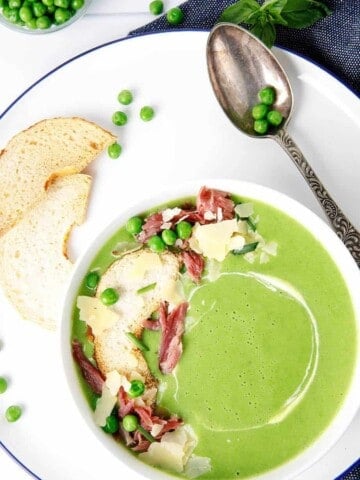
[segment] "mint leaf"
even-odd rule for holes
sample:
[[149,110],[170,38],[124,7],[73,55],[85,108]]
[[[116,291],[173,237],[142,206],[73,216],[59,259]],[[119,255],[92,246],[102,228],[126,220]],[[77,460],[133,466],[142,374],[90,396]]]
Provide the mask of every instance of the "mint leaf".
[[224,10],[219,19],[219,21],[224,22],[229,22],[237,24],[242,23],[246,23],[250,24],[255,22],[254,14],[260,11],[260,6],[256,0],[240,0],[232,5],[231,5]]
[[273,23],[268,21],[260,21],[251,27],[250,31],[256,36],[270,49],[274,44],[276,36],[276,32],[275,27]]
[[296,28],[298,29],[307,27],[313,25],[317,21],[332,13],[330,9],[324,3],[313,0],[287,0],[286,4],[282,10],[281,14],[283,19],[287,22],[287,26],[291,28]]

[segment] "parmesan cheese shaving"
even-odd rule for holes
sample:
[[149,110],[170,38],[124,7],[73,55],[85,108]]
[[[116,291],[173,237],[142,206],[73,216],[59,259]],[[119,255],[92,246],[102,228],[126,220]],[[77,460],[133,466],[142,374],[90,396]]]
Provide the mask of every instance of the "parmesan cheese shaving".
[[177,306],[185,301],[185,296],[182,283],[178,280],[173,279],[164,287],[163,292],[163,300],[169,303],[171,308]]
[[235,213],[241,218],[247,218],[254,214],[254,208],[252,203],[243,203],[235,206]]
[[149,464],[155,466],[168,469],[175,472],[180,473],[184,472],[187,463],[196,445],[197,440],[192,429],[188,426],[183,426],[178,428],[174,431],[165,433],[159,442],[155,442],[150,445],[148,451],[140,454],[139,458]]
[[80,320],[85,321],[91,328],[94,335],[95,336],[99,335],[105,330],[111,327],[116,323],[118,319],[118,315],[108,307],[103,304],[98,298],[94,297],[82,296],[78,296],[77,301],[77,306],[81,312],[79,314]]
[[202,225],[197,224],[194,226],[192,235],[193,239],[190,243],[191,249],[194,246],[198,248],[202,254],[208,258],[217,260],[222,262],[229,250],[229,246],[230,240],[233,234],[238,232],[238,225],[236,219],[226,220],[214,224]]
[[113,371],[107,373],[106,376],[105,384],[110,391],[111,394],[115,396],[117,395],[121,386],[123,386],[126,391],[128,391],[130,387],[130,383],[125,376],[120,374],[117,370],[111,370]]
[[192,455],[189,459],[185,467],[185,472],[186,477],[191,479],[196,478],[210,471],[211,471],[211,459],[207,457],[203,457]]
[[95,410],[94,415],[94,419],[96,424],[101,427],[106,425],[106,418],[111,415],[111,413],[115,405],[117,400],[117,396],[112,394],[109,388],[104,384],[101,397],[97,401]]

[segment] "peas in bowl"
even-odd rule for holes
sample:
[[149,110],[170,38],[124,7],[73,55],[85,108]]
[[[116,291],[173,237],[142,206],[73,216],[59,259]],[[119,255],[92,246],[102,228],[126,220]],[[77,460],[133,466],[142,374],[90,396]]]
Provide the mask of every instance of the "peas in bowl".
[[91,0],[0,0],[0,23],[18,31],[29,33],[47,33],[56,31],[72,23],[81,17],[85,12]]

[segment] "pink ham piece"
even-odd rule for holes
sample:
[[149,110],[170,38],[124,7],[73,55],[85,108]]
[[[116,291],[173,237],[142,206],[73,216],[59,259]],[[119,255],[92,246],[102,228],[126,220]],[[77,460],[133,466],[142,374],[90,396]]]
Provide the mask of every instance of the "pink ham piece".
[[198,194],[196,205],[197,211],[203,218],[206,212],[210,212],[216,215],[218,214],[219,207],[222,211],[222,216],[224,220],[228,220],[234,218],[234,203],[229,197],[229,193],[214,189],[210,189],[204,186],[200,190]]
[[119,408],[118,413],[120,418],[122,418],[130,413],[134,408],[134,400],[130,399],[127,394],[123,386],[120,386],[119,393],[118,391]]
[[182,254],[183,261],[188,273],[190,277],[195,283],[199,283],[204,269],[205,264],[204,259],[201,255],[193,251],[184,251]]
[[160,322],[157,320],[155,320],[147,319],[143,321],[143,327],[149,330],[156,331],[160,329]]
[[142,227],[142,231],[141,232],[138,236],[138,241],[142,243],[144,243],[150,238],[160,232],[162,224],[164,223],[162,213],[154,213],[148,217]]
[[103,386],[105,380],[103,376],[99,370],[91,363],[85,355],[83,351],[82,345],[77,340],[73,340],[72,345],[72,351],[73,357],[76,362],[79,366],[83,376],[86,381],[90,387],[96,394],[101,395]]
[[171,373],[177,364],[182,354],[182,337],[185,327],[184,322],[188,307],[188,302],[184,302],[175,307],[169,314],[167,304],[162,303],[159,310],[160,312],[159,320],[161,327],[161,342],[159,352],[159,366],[162,373],[166,374]]

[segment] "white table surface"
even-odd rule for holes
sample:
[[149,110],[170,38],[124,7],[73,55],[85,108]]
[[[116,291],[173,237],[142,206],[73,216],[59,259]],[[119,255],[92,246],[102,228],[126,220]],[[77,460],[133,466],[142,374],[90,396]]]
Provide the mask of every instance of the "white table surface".
[[[149,0],[93,0],[92,4],[84,17],[74,24],[62,30],[45,36],[41,35],[27,35],[12,31],[0,25],[0,112],[3,112],[10,103],[30,85],[53,68],[77,54],[103,43],[125,36],[131,30],[155,19],[148,11]],[[32,478],[0,448],[0,479],[5,480],[28,480]],[[343,468],[330,474],[327,468],[326,459],[323,459],[312,473],[302,475],[300,479],[313,480],[332,480],[335,474],[339,474]],[[346,449],[341,454],[342,458],[341,465],[345,469],[354,459],[348,457]],[[180,1],[172,0],[165,0],[166,9],[176,6]]]
[[[149,13],[148,8],[149,0],[93,0],[86,15],[69,27],[47,35],[29,35],[15,32],[0,25],[0,84],[1,88],[0,101],[0,112],[4,111],[10,103],[30,85],[53,68],[77,54],[103,43],[125,36],[133,29],[154,20],[154,16]],[[0,448],[0,479],[5,480],[28,480],[32,478]],[[164,0],[167,9],[180,3],[175,0]]]

